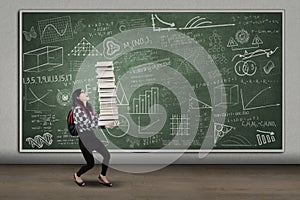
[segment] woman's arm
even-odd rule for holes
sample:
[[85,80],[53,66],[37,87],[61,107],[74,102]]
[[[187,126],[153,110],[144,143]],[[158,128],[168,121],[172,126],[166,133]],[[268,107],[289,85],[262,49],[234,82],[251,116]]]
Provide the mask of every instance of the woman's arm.
[[[97,123],[98,125],[99,120],[98,116],[93,109],[92,114],[92,119],[96,125]],[[103,126],[97,126],[97,128],[101,129],[105,129],[107,127]]]
[[89,130],[94,128],[98,128],[98,120],[97,116],[93,116],[92,114],[92,119],[90,120],[85,112],[82,108],[78,106],[77,108],[76,106],[73,112],[74,118],[75,119],[74,122],[82,131]]

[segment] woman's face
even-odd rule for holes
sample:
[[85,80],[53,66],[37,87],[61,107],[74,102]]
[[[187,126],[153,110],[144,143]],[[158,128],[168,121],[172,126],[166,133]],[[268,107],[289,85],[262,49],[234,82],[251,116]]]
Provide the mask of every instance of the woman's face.
[[83,90],[81,90],[81,92],[78,98],[79,100],[83,102],[87,102],[89,99],[89,97],[87,93]]

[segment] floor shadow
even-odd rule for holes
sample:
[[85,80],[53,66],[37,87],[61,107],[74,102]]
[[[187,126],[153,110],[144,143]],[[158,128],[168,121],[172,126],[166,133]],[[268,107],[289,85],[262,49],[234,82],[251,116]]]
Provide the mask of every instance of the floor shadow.
[[[103,187],[110,188],[100,183],[99,181],[95,180],[85,180],[86,185],[84,186],[89,187]],[[114,188],[119,188],[125,186],[125,183],[121,181],[112,181],[113,186],[111,187]]]

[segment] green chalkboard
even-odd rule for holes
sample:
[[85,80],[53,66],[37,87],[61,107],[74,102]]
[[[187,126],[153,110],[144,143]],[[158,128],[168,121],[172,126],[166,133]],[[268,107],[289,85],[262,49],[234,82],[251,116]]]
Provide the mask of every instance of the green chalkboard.
[[89,94],[91,103],[99,115],[98,89],[95,68],[96,63],[102,61],[113,61],[114,69],[119,117],[119,126],[112,129],[95,131],[98,138],[104,142],[110,151],[120,151],[147,152],[151,151],[176,152],[186,151],[191,152],[207,151],[220,152],[282,152],[284,148],[283,119],[283,83],[284,27],[283,11],[201,11],[197,12],[183,11],[133,11],[114,12],[102,11],[20,11],[19,45],[20,49],[19,107],[20,121],[19,142],[20,152],[59,152],[78,151],[78,138],[69,135],[66,124],[66,116],[71,107],[71,93],[78,88],[85,89]]

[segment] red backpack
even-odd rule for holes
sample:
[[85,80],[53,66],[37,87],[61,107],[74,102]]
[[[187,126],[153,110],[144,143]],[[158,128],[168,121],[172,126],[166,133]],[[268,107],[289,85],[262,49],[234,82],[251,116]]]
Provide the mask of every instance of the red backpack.
[[73,117],[73,110],[71,109],[68,114],[67,117],[67,124],[69,133],[73,136],[78,136],[78,133],[76,129]]

